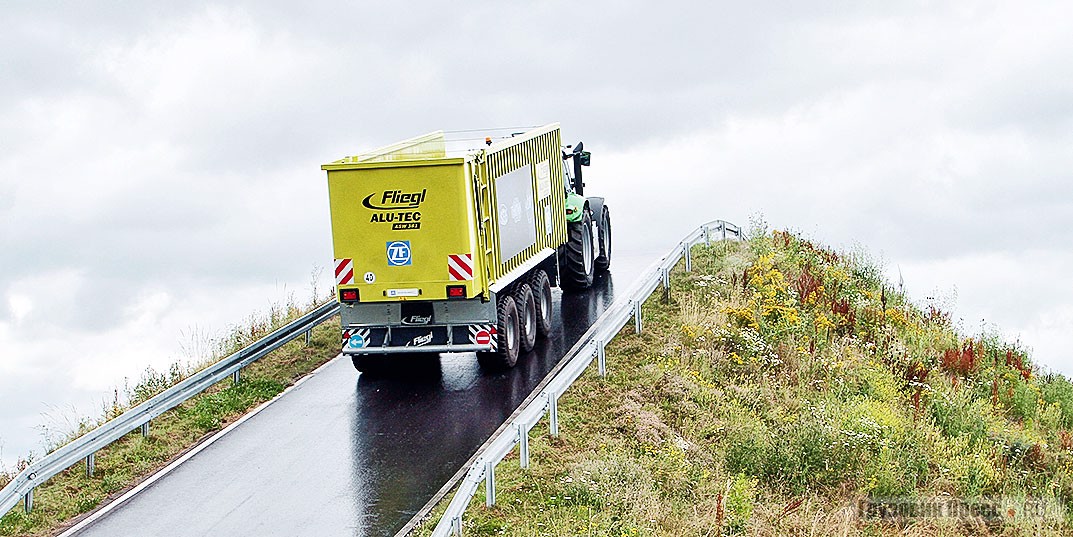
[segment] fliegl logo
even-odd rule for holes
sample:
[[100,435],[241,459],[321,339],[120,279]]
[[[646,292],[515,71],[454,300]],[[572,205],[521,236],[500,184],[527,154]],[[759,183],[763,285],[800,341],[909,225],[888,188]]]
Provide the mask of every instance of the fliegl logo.
[[429,334],[414,337],[411,342],[406,345],[408,346],[423,346],[429,344],[433,339],[433,332],[427,333]]
[[362,202],[363,206],[373,211],[370,223],[391,223],[391,230],[415,230],[420,228],[421,212],[418,210],[427,197],[427,188],[419,192],[405,192],[401,190],[388,190],[369,194]]
[[426,325],[430,323],[432,318],[431,316],[413,315],[402,319],[402,324],[407,325]]

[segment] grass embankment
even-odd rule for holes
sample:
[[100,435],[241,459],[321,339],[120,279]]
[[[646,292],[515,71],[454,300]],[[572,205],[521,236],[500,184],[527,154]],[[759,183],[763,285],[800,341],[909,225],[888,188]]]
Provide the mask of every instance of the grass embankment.
[[[530,470],[520,470],[515,452],[497,470],[497,506],[485,508],[483,487],[464,517],[466,535],[898,535],[1060,534],[1069,528],[1073,494],[1073,386],[1065,377],[1044,373],[1032,365],[1022,349],[991,334],[965,335],[937,308],[917,306],[883,280],[879,269],[861,255],[835,253],[790,234],[775,232],[741,242],[694,248],[693,273],[675,270],[670,303],[662,303],[658,292],[644,304],[645,331],[638,335],[627,328],[608,346],[608,378],[587,374],[559,400],[561,437],[552,440],[541,426],[532,432]],[[919,515],[960,512],[960,516],[882,518],[881,510],[916,508]],[[1044,514],[1025,512],[1025,498],[1039,502]],[[416,532],[428,534],[438,515]]]
[[[300,337],[244,369],[239,383],[224,381],[153,420],[148,438],[136,430],[96,453],[95,475],[87,478],[84,464],[77,464],[35,489],[33,511],[27,515],[20,504],[0,519],[0,536],[50,535],[58,533],[75,517],[93,510],[110,499],[114,499],[217,431],[223,428],[259,404],[272,398],[300,378],[337,355],[339,348],[339,323],[337,318],[321,324],[313,330],[309,347]],[[242,327],[233,329],[228,337],[214,345],[213,353],[217,360],[247,345],[306,311],[290,304],[283,308],[275,308],[263,318],[254,316]],[[116,416],[195,372],[196,368],[174,365],[167,374],[147,370],[137,385],[126,389],[125,401],[120,401],[118,391],[114,402],[110,404],[100,422]],[[83,421],[77,430],[69,433],[67,442],[97,424]],[[0,486],[4,485],[14,476],[0,474]]]

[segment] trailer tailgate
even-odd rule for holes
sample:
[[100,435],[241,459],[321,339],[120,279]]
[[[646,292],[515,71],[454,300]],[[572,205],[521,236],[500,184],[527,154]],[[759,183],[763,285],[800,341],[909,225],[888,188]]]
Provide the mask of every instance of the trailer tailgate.
[[358,289],[360,302],[448,299],[448,286],[464,286],[462,295],[451,298],[471,298],[481,293],[486,285],[482,257],[478,251],[477,219],[475,214],[471,163],[461,158],[441,158],[417,161],[362,163],[335,163],[323,166],[327,170],[337,290]]

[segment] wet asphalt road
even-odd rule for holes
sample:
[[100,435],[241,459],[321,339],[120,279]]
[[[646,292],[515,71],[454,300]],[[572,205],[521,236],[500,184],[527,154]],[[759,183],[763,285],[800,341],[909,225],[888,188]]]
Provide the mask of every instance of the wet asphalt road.
[[587,293],[562,295],[556,290],[556,324],[552,334],[508,372],[488,373],[480,369],[473,354],[441,355],[440,360],[404,368],[382,376],[358,375],[347,358],[336,359],[297,387],[122,505],[79,532],[78,536],[264,536],[394,535],[435,493],[524,400],[613,299],[616,284],[624,291],[651,259],[617,261],[612,274],[603,276]]

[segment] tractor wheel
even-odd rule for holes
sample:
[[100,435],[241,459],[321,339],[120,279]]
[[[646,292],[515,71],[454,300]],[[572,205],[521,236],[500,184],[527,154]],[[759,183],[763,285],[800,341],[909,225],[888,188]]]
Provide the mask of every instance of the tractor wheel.
[[519,336],[521,347],[521,352],[528,352],[533,350],[537,336],[537,314],[534,294],[529,284],[525,282],[521,282],[516,285],[512,294],[518,311],[520,333]]
[[564,249],[564,254],[560,260],[561,285],[564,289],[573,290],[583,290],[589,288],[592,284],[594,272],[594,246],[592,238],[591,226],[592,220],[590,212],[586,209],[580,222],[568,223],[568,241]]
[[494,352],[477,352],[477,358],[482,367],[493,370],[508,369],[516,365],[520,348],[520,331],[517,308],[514,299],[508,295],[497,296],[497,336],[498,350]]
[[603,272],[608,270],[611,262],[611,222],[608,208],[605,205],[602,209],[602,215],[599,221],[598,242],[598,253],[594,262],[596,271]]
[[552,320],[552,292],[549,277],[545,271],[539,269],[534,272],[529,281],[529,285],[533,292],[536,312],[536,322],[537,332],[540,337],[546,337],[551,330]]

